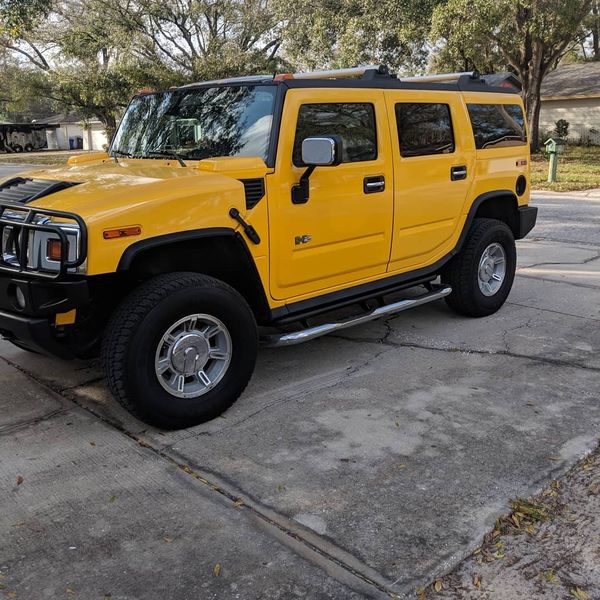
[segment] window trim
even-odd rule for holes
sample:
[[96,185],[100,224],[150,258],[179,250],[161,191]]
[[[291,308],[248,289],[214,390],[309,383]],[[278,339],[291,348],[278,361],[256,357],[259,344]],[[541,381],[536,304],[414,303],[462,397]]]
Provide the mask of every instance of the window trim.
[[[443,156],[447,156],[456,153],[456,138],[454,130],[454,122],[452,114],[452,109],[449,103],[445,102],[427,102],[401,101],[394,103],[394,113],[396,121],[396,129],[400,156],[404,159],[408,159],[424,157]],[[398,114],[397,107],[401,105],[433,105],[444,106],[447,108],[450,125],[450,132],[452,140],[452,149],[448,152],[435,152],[431,153],[427,152],[418,154],[413,154],[407,155],[403,154],[401,129]]]
[[[519,148],[528,145],[528,133],[526,123],[526,116],[522,106],[515,102],[468,102],[466,104],[473,137],[473,139],[476,151],[497,149],[502,148]],[[471,113],[471,107],[477,107],[479,106],[492,106],[496,107],[501,106],[511,106],[519,108],[523,122],[523,139],[507,145],[500,145],[500,143],[503,138],[499,138],[495,143],[486,142],[486,144],[492,143],[488,146],[484,145],[480,147],[478,143],[472,116]]]
[[340,105],[358,105],[371,107],[372,111],[373,121],[375,156],[367,160],[341,161],[337,166],[359,163],[366,163],[378,160],[379,156],[379,138],[377,128],[378,123],[375,104],[372,102],[353,102],[337,101],[335,102],[328,101],[324,102],[305,102],[299,105],[298,109],[294,134],[294,138],[292,146],[292,164],[296,167],[303,168],[308,166],[302,162],[299,164],[294,161],[294,151],[296,144],[296,137],[298,129],[298,123],[300,115],[300,112],[304,106]]

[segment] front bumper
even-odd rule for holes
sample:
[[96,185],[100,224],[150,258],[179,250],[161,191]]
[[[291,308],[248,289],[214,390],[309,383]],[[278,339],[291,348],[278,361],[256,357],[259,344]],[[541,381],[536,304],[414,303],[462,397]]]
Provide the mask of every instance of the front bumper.
[[[87,280],[61,281],[42,281],[0,276],[0,336],[34,351],[64,358],[72,358],[73,354],[66,344],[61,341],[59,332],[54,325],[56,315],[89,305],[90,300]],[[21,305],[17,299],[17,290],[21,292]]]
[[0,311],[0,337],[4,338],[10,341],[14,341],[26,348],[43,354],[47,354],[67,359],[73,358],[73,354],[68,347],[58,341],[54,335],[48,319],[27,317],[22,316],[11,313]]
[[518,208],[519,214],[519,235],[518,239],[524,238],[534,227],[536,223],[537,218],[538,208],[529,206],[523,206]]

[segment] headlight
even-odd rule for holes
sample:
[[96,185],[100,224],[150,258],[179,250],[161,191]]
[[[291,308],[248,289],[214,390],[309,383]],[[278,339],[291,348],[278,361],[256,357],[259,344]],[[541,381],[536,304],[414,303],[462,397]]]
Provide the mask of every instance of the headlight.
[[[61,258],[63,254],[68,262],[73,262],[77,260],[79,256],[80,237],[80,230],[77,225],[70,223],[66,224],[54,223],[65,233],[67,242],[66,244],[67,248],[63,250],[63,244],[60,237],[48,231],[39,231],[35,230],[30,233],[29,244],[28,262],[30,267],[37,270],[48,271],[59,271]],[[73,268],[72,272],[77,271]]]
[[[33,230],[28,233],[27,266],[30,269],[51,272],[58,272],[63,251],[61,237],[49,231]],[[4,226],[1,243],[2,260],[18,268],[20,252],[18,232],[19,228],[17,223],[14,228],[10,226]],[[63,231],[66,237],[67,245],[65,255],[67,262],[74,262],[79,258],[81,234],[78,224],[68,223],[52,223]],[[85,272],[85,263],[76,269],[69,269],[68,272]],[[51,224],[47,218],[43,224]]]

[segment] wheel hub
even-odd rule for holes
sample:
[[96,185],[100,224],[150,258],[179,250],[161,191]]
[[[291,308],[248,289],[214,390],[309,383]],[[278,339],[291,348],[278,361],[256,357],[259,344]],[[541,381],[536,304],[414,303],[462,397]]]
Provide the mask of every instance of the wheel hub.
[[210,349],[209,341],[202,335],[197,333],[184,334],[174,343],[170,352],[170,360],[173,370],[179,374],[190,376],[196,373],[204,367],[208,361]]
[[195,314],[180,319],[167,330],[159,342],[155,357],[155,370],[157,378],[162,387],[173,396],[184,398],[197,398],[215,387],[222,379],[229,367],[232,353],[232,341],[226,326],[218,318],[205,314]]
[[498,243],[492,243],[483,251],[480,261],[478,271],[478,282],[479,288],[483,295],[490,297],[497,293],[502,286],[506,273],[506,254],[502,245]]

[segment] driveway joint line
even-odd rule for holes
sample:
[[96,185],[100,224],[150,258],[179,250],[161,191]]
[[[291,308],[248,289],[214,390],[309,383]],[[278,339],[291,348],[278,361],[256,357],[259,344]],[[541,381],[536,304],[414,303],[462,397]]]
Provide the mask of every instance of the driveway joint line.
[[[249,495],[241,490],[239,494],[234,493],[212,482],[206,477],[193,469],[189,465],[180,462],[167,453],[168,446],[163,449],[157,448],[148,442],[142,437],[130,431],[121,424],[102,415],[82,403],[72,395],[64,396],[61,389],[49,382],[42,380],[32,373],[8,359],[0,357],[9,365],[54,394],[73,403],[74,405],[95,417],[101,422],[124,435],[156,456],[182,471],[232,503],[232,508],[245,508],[260,520],[274,528],[320,557],[340,568],[369,586],[374,588],[395,600],[401,600],[401,595],[390,587],[389,582],[377,581],[369,576],[306,539],[301,534],[282,524],[262,512],[254,501],[250,500],[246,501],[244,497],[249,498]],[[340,548],[339,550],[359,562],[357,558]],[[313,564],[325,570],[318,561],[313,559]],[[272,511],[283,519],[288,519],[274,510]],[[368,566],[364,564],[365,570],[371,570]],[[314,534],[316,538],[320,538],[319,534]]]

